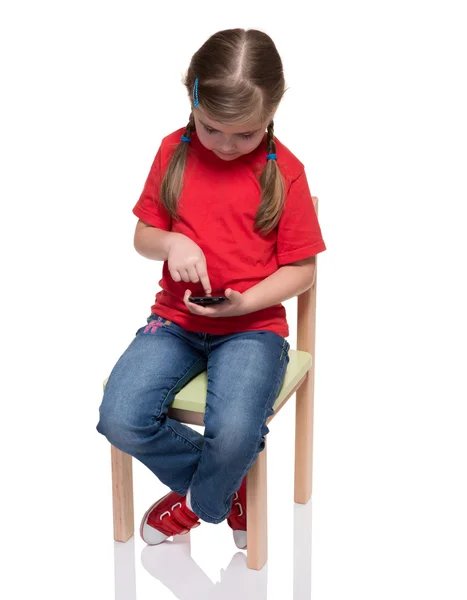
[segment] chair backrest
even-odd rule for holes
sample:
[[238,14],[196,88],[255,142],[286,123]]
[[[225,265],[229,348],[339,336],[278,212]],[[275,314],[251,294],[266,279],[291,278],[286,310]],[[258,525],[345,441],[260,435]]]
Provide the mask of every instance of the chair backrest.
[[[312,370],[314,367],[316,314],[316,296],[317,274],[317,256],[314,256],[315,274],[313,284],[310,288],[298,296],[297,315],[297,350],[305,351],[311,354],[313,358]],[[314,196],[312,198],[317,215],[318,213],[318,198]]]

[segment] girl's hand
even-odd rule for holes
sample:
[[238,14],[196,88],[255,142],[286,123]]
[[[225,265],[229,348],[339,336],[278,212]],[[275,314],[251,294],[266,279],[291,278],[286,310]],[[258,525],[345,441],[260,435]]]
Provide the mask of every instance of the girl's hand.
[[207,267],[205,255],[198,245],[185,235],[177,233],[173,238],[169,246],[167,259],[168,263],[168,268],[173,280],[177,282],[183,281],[196,283],[201,282],[206,294],[211,296],[211,286],[207,271]]
[[213,317],[225,317],[240,316],[248,313],[249,311],[242,293],[235,291],[230,288],[225,289],[225,294],[227,300],[215,306],[202,306],[189,302],[188,298],[191,296],[191,290],[187,289],[184,296],[184,300],[185,304],[191,313],[199,315]]

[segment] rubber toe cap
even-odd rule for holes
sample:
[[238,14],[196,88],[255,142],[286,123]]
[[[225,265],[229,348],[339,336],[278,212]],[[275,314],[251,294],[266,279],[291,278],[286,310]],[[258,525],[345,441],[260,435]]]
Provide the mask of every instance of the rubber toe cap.
[[170,537],[166,535],[158,530],[152,527],[146,523],[142,529],[142,538],[147,544],[152,545],[156,545],[161,543]]
[[234,530],[233,533],[234,540],[237,547],[241,549],[245,549],[247,546],[247,532],[242,530]]

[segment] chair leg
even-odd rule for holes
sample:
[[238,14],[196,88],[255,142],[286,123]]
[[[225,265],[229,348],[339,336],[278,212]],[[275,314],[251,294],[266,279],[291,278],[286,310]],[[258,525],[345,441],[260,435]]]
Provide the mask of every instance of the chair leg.
[[133,536],[134,532],[133,480],[132,475],[132,457],[111,445],[112,481],[113,514],[114,532],[114,538],[116,541],[125,542]]
[[264,566],[268,558],[267,518],[267,436],[265,436],[266,446],[259,454],[254,464],[247,473],[247,565],[249,569],[259,570]]
[[296,503],[306,504],[309,500],[312,494],[313,439],[314,387],[314,370],[313,366],[310,370],[306,379],[297,391],[296,396],[296,419],[295,442],[295,464],[294,499]]

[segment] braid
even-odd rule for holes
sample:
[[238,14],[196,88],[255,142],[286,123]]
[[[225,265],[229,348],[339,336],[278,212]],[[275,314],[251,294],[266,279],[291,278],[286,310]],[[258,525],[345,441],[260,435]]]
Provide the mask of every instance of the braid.
[[[277,160],[268,160],[260,176],[260,181],[262,196],[262,200],[256,216],[255,223],[256,228],[266,234],[276,227],[279,221],[282,211],[285,199],[285,188],[281,172],[277,164]],[[276,154],[276,145],[274,137],[274,121],[271,121],[267,128],[267,146],[268,154]]]
[[[188,153],[188,143],[180,141],[177,146],[171,160],[164,177],[161,187],[161,200],[167,211],[173,219],[178,219],[177,206],[182,189],[184,176]],[[195,125],[193,113],[191,113],[184,134],[185,137],[190,138],[195,129]]]
[[[187,137],[191,138],[191,134],[195,131],[195,123],[194,119],[193,112],[191,112],[187,126],[183,135]],[[181,142],[181,144],[186,144],[185,142]]]
[[276,144],[274,138],[274,121],[271,121],[267,128],[267,144],[268,154],[275,154],[276,152]]

